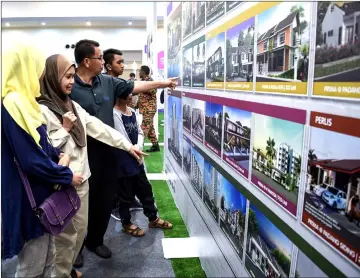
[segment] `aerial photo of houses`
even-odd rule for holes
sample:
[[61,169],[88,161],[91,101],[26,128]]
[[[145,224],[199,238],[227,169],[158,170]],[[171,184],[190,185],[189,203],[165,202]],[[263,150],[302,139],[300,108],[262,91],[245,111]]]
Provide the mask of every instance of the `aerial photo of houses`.
[[181,11],[181,5],[179,5],[177,9],[171,17],[169,18],[168,23],[167,35],[168,45],[168,76],[177,77],[181,75],[181,70],[180,66],[181,62],[180,60],[182,35],[181,25],[182,26],[181,20],[182,16]]
[[303,140],[304,126],[300,124],[259,114],[254,114],[255,122],[254,139],[252,163],[252,174],[255,178],[293,204],[297,204],[298,194],[300,182],[301,164],[301,157],[303,145]]
[[257,63],[256,68],[257,72],[256,79],[257,82],[307,82],[308,76],[308,64],[310,33],[310,20],[311,2],[281,2],[281,3],[266,11],[258,15],[257,46]]
[[202,197],[203,186],[204,180],[204,158],[198,153],[194,147],[192,147],[191,150],[191,183],[193,187],[198,194],[201,199]]
[[359,28],[360,22],[360,1],[349,2],[351,1],[337,2],[321,1],[317,2],[318,7],[317,12],[317,18],[316,41],[315,60],[314,81],[325,82],[359,82],[360,70],[360,45],[359,40],[360,32]]
[[[251,121],[252,113],[247,111],[227,106],[224,106],[224,131],[223,154],[224,160],[247,178],[247,174],[249,169],[249,159],[251,152],[250,146],[251,128]],[[241,169],[235,168],[233,165],[233,163],[237,164]]]
[[[311,137],[308,158],[308,175],[305,198],[305,210],[308,210],[309,207],[336,223],[336,227],[326,227],[331,231],[333,235],[346,241],[355,249],[360,251],[360,204],[359,200],[360,192],[360,138],[318,128],[311,126]],[[310,216],[318,221],[323,224],[314,214]]]
[[253,80],[254,47],[254,40],[255,18],[253,17],[237,25],[226,31],[226,82],[252,82]]
[[203,36],[193,42],[192,55],[192,87],[196,87],[200,88],[205,86],[205,43],[205,36]]
[[183,127],[184,131],[190,134],[191,134],[191,108],[193,100],[189,98],[184,97],[182,98],[183,114]]
[[206,25],[208,25],[212,23],[219,18],[225,14],[225,1],[210,1],[206,2]]
[[223,177],[222,182],[220,197],[220,228],[224,231],[225,235],[229,238],[231,243],[239,256],[242,260],[243,252],[243,248],[245,228],[246,214],[246,204],[247,200],[228,180]]
[[168,148],[171,153],[181,168],[182,162],[182,154],[181,156],[182,148],[182,143],[183,139],[182,132],[181,101],[181,98],[173,96],[168,96],[168,121],[167,125],[168,131]]
[[212,151],[219,156],[221,152],[222,136],[223,122],[222,123],[223,117],[223,106],[221,105],[209,102],[206,102],[205,109],[205,145]]
[[[223,32],[216,36],[211,38],[206,41],[206,82],[224,82],[224,69],[225,47],[225,33]],[[215,3],[217,2],[212,2]]]
[[191,78],[192,60],[192,47],[188,45],[184,47],[183,56],[183,64],[182,62],[183,70],[183,86],[188,87],[192,86],[191,85]]
[[204,162],[204,183],[203,196],[203,200],[206,206],[209,210],[211,214],[214,218],[217,223],[219,219],[219,206],[221,187],[221,181],[222,177],[217,171],[211,164],[211,163],[206,160]]
[[205,1],[194,1],[193,3],[192,1],[193,7],[192,11],[193,23],[193,33],[195,33],[199,31],[205,27]]
[[205,106],[205,102],[201,100],[198,100],[194,99],[192,103],[191,115],[192,119],[192,134],[199,142],[203,143],[204,138],[205,114],[204,116]]
[[291,258],[291,254],[293,246],[292,242],[265,216],[252,204],[250,204],[248,222],[248,229],[246,250],[245,265],[252,277],[261,278],[261,277],[266,278],[270,277],[283,278],[289,277],[290,273]]
[[191,178],[191,154],[192,156],[191,147],[191,142],[189,138],[184,135],[183,136],[183,169],[186,175],[190,178]]

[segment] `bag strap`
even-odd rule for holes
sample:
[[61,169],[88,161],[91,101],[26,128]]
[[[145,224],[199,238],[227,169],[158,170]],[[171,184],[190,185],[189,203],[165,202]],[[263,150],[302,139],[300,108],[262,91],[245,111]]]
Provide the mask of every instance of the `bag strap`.
[[14,156],[14,161],[16,165],[21,178],[23,184],[25,188],[26,193],[30,202],[31,207],[36,213],[37,209],[36,203],[30,186],[30,185],[26,175],[25,174],[22,170],[20,166],[15,157]]

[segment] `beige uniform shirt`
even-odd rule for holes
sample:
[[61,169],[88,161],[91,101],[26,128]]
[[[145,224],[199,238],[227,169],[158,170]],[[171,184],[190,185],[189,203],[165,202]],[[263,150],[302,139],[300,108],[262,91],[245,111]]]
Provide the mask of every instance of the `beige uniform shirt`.
[[[46,106],[40,104],[42,113],[47,123],[47,131],[54,147],[58,148],[71,157],[69,168],[74,172],[81,172],[85,182],[91,175],[88,161],[88,157],[87,146],[83,148],[79,148],[75,143],[70,134],[62,126],[62,124],[52,111]],[[111,146],[128,151],[133,146],[122,134],[86,112],[80,105],[73,101],[74,105],[84,129],[85,133],[89,136]]]

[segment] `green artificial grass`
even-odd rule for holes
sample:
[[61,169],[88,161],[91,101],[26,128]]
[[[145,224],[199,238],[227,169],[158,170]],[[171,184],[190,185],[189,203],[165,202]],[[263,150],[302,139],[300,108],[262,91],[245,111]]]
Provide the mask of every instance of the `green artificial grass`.
[[[162,173],[164,168],[164,147],[161,146],[160,148],[160,152],[155,152],[149,153],[149,156],[144,156],[147,173]],[[144,149],[145,150],[149,148],[151,148],[145,146]]]
[[[161,126],[162,120],[164,120],[164,112],[159,112],[158,115],[158,133],[159,131],[158,139],[159,143],[164,143],[164,126]],[[150,143],[149,139],[147,137],[144,142],[146,143]]]
[[[156,200],[156,204],[161,218],[167,220],[173,224],[173,229],[168,230],[164,229],[164,236],[167,238],[182,238],[189,237],[188,231],[176,206],[171,193],[167,184],[165,181],[151,181],[154,195]],[[181,259],[171,259],[172,266],[176,277],[197,277],[207,277],[201,266],[199,258],[183,258]],[[147,163],[147,170],[149,170],[149,167]]]

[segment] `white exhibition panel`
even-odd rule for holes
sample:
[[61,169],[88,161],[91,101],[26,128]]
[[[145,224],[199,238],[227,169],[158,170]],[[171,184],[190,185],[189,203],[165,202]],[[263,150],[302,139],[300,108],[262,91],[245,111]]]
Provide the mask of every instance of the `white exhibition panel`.
[[[303,142],[301,155],[302,159],[300,177],[300,184],[297,199],[297,205],[296,218],[292,215],[257,187],[252,184],[250,179],[244,178],[202,143],[195,139],[193,135],[184,133],[194,145],[209,157],[226,172],[234,178],[243,186],[257,199],[264,204],[276,215],[347,277],[359,277],[360,273],[359,268],[342,254],[314,232],[302,223],[302,217],[304,205],[305,188],[307,169],[307,159],[309,150],[311,132],[310,121],[310,111],[359,119],[360,111],[360,104],[356,98],[336,98],[316,96],[311,96],[314,84],[314,63],[310,61],[315,59],[315,40],[310,38],[309,64],[309,77],[306,88],[309,95],[296,95],[264,92],[260,93],[232,91],[225,89],[212,89],[185,87],[177,87],[178,91],[182,92],[181,104],[186,95],[197,95],[196,99],[202,99],[201,95],[226,98],[231,107],[231,99],[254,103],[290,108],[304,111],[306,116],[304,123]],[[221,250],[227,264],[235,276],[242,277],[250,275],[231,245],[229,241],[212,217],[187,176],[175,160],[168,149],[169,127],[167,127],[165,139],[165,165],[171,164],[177,176],[176,191],[181,191],[182,183],[188,194],[185,199],[174,194],[175,199],[190,232],[198,228],[188,224],[190,217],[200,217],[205,221],[206,227]],[[181,57],[183,47],[223,25],[234,17],[255,6],[258,2],[244,2],[236,8],[202,30],[182,40],[180,55]],[[306,256],[293,244],[291,259],[290,277],[294,277],[300,266],[298,259],[304,262]],[[311,14],[310,37],[316,38],[316,3],[311,3]],[[205,272],[217,277],[217,271],[210,267],[217,261],[213,257],[211,264],[204,264],[202,256],[200,256]],[[314,264],[314,272],[306,275],[314,275],[311,277],[327,277]],[[179,3],[173,2],[172,10],[166,19],[165,29]],[[254,116],[251,125],[251,150],[253,149],[254,135]],[[170,116],[168,109],[168,95],[165,104],[165,121],[170,125],[166,117]],[[189,214],[187,207],[192,202],[198,209]],[[250,156],[249,178],[252,174],[252,157]],[[165,67],[168,67],[168,54],[165,50]],[[180,58],[180,76],[183,69],[183,60]],[[256,81],[254,80],[254,92],[256,87]],[[360,125],[353,127],[360,129]],[[356,82],[360,81],[359,75]],[[344,141],[339,144],[346,144]],[[256,56],[256,46],[254,55]],[[221,153],[223,147],[221,143]],[[257,16],[255,22],[257,23]]]

